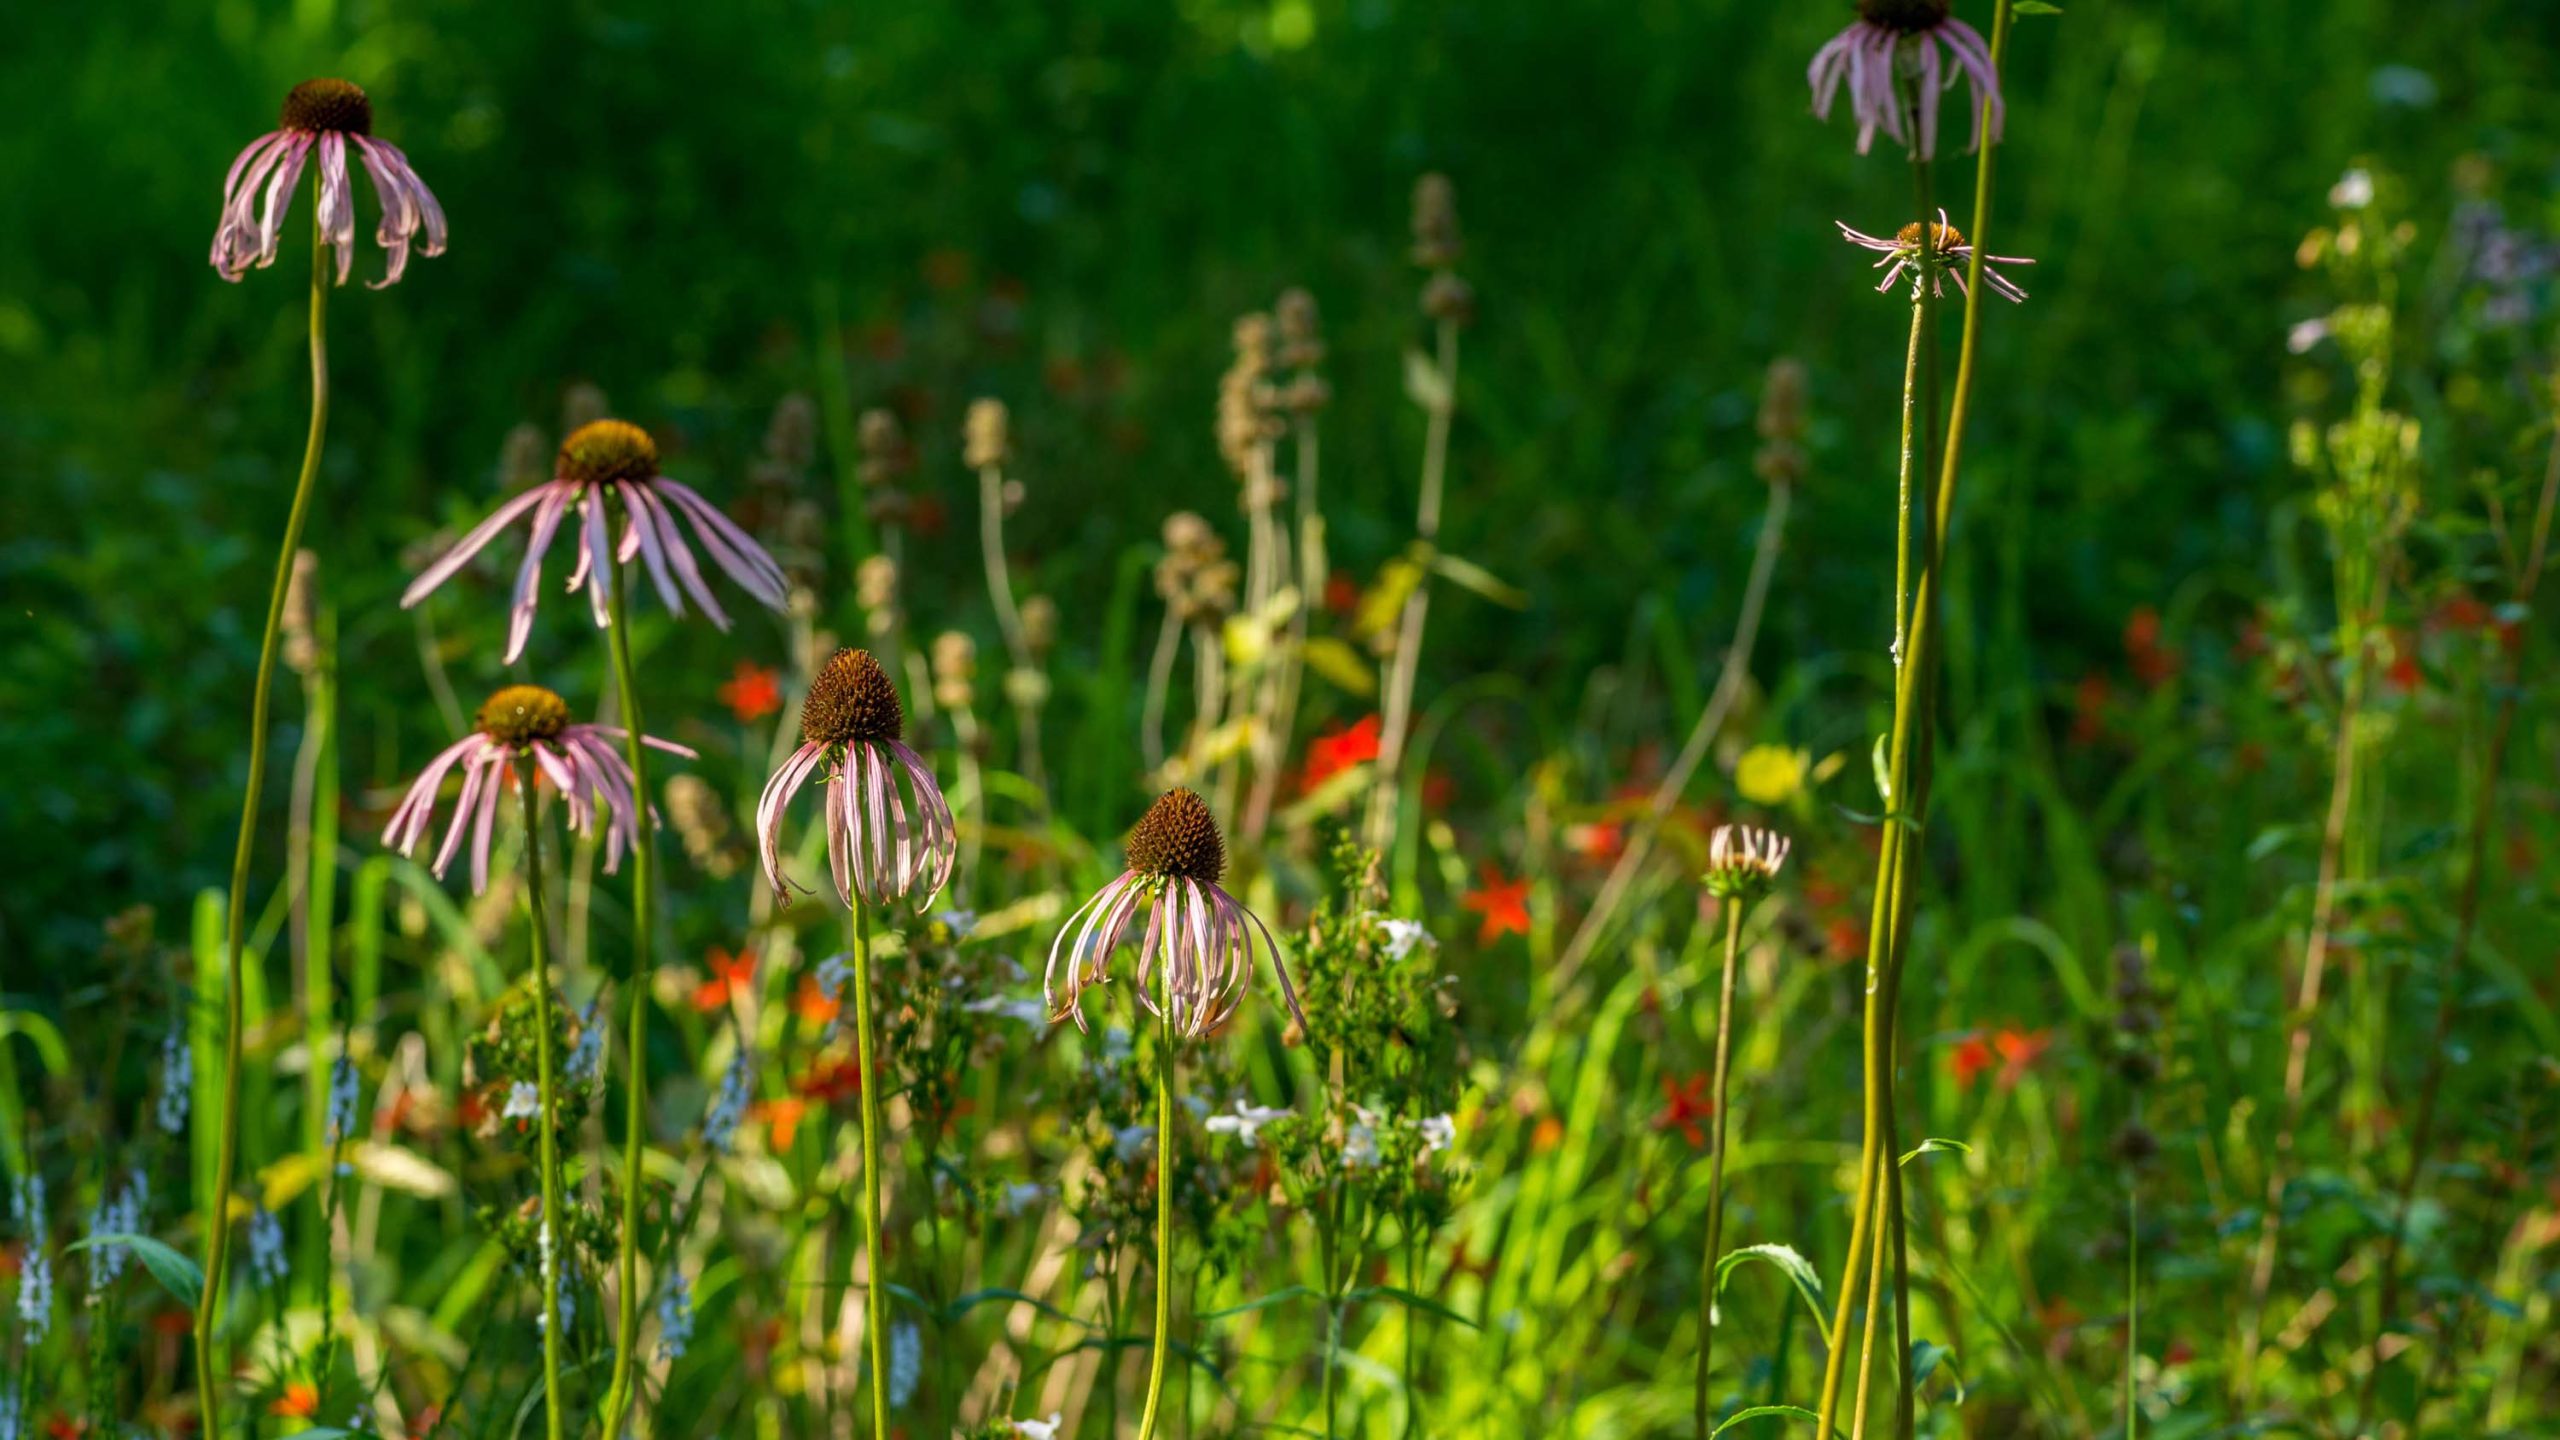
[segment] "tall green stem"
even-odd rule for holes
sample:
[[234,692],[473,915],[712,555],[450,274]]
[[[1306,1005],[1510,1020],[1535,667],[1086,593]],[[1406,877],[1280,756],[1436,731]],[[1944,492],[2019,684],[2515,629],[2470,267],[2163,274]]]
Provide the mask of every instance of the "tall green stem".
[[562,1399],[561,1362],[560,1250],[563,1245],[561,1175],[556,1136],[554,1022],[536,815],[536,770],[529,756],[517,772],[524,830],[526,884],[531,936],[531,973],[535,1010],[541,1208],[538,1241],[543,1324],[542,1340],[547,1440],[561,1440],[565,1433]]
[[[1397,829],[1403,756],[1411,721],[1411,705],[1429,604],[1428,571],[1415,579],[1415,587],[1402,609],[1385,701],[1380,748],[1368,817],[1368,844],[1383,855],[1391,851]],[[1441,391],[1429,410],[1417,516],[1417,539],[1426,553],[1436,545],[1441,518],[1458,361],[1458,324],[1453,318],[1439,321],[1437,336],[1437,370]]]
[[1165,971],[1165,988],[1160,1006],[1161,1036],[1157,1070],[1158,1113],[1157,1148],[1155,1310],[1151,1347],[1150,1376],[1138,1440],[1151,1440],[1156,1431],[1169,1350],[1172,1318],[1172,1158],[1175,1120],[1174,1099],[1175,1034],[1172,1020],[1171,967]]
[[227,899],[224,1056],[216,1167],[206,1217],[206,1277],[194,1321],[196,1376],[201,1428],[206,1440],[220,1440],[219,1384],[226,1370],[218,1351],[217,1324],[229,1260],[230,1200],[238,1159],[238,1127],[242,1076],[244,965],[247,894],[258,812],[264,784],[272,683],[293,563],[308,514],[325,436],[328,407],[326,324],[329,249],[322,241],[315,215],[308,328],[313,400],[305,450],[276,563],[253,693],[248,776]]
[[627,1006],[625,1125],[622,1164],[622,1207],[617,1259],[618,1287],[614,1370],[608,1390],[603,1433],[607,1440],[617,1440],[633,1397],[640,1308],[638,1254],[647,1106],[646,1025],[654,931],[654,834],[649,805],[650,790],[643,725],[629,640],[626,574],[615,568],[610,602],[613,619],[607,633],[627,762],[632,772],[637,831],[633,854],[631,963],[625,985]]
[[859,1067],[863,1156],[863,1227],[866,1263],[865,1316],[874,1440],[885,1440],[889,1433],[886,1317],[888,1284],[883,1255],[882,1173],[878,1087],[872,1006],[870,929],[867,910],[857,901],[850,909],[857,1063]]
[[1723,1183],[1728,1135],[1727,1101],[1731,1026],[1743,899],[1737,894],[1723,897],[1727,918],[1717,1017],[1717,1034],[1714,1058],[1710,1169],[1705,1249],[1702,1263],[1699,1323],[1701,1337],[1696,1381],[1695,1414],[1698,1437],[1703,1440],[1711,1434],[1710,1370],[1716,1322],[1715,1273],[1720,1256],[1724,1201]]

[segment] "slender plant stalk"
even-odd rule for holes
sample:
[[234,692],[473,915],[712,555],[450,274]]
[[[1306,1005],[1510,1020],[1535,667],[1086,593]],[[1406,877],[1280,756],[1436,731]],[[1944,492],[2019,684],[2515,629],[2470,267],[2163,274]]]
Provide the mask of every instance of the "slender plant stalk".
[[874,1440],[889,1437],[886,1316],[888,1283],[884,1266],[879,1106],[872,1005],[870,928],[867,909],[857,901],[850,909],[857,1062],[859,1066],[863,1155],[863,1225],[866,1265],[865,1324],[869,1360]]
[[1700,1346],[1696,1381],[1695,1414],[1698,1437],[1703,1440],[1711,1434],[1710,1372],[1716,1324],[1715,1273],[1720,1256],[1724,1201],[1724,1176],[1728,1137],[1728,1089],[1731,1026],[1743,901],[1739,895],[1723,898],[1727,919],[1717,1015],[1717,1035],[1714,1060],[1710,1171],[1705,1245],[1700,1284]]
[[[2140,1299],[2139,1234],[2139,1177],[2128,1167],[2126,1185],[2126,1316],[2124,1355],[2123,1433],[2126,1440],[2137,1440],[2139,1412],[2138,1397],[2138,1374]],[[2140,1124],[2140,1103],[2136,1098],[2133,1123]]]
[[1148,1389],[1137,1440],[1151,1440],[1155,1434],[1171,1342],[1172,1306],[1172,1161],[1175,1115],[1175,1036],[1172,1019],[1171,972],[1167,968],[1160,1011],[1162,1025],[1157,1080],[1158,1104],[1157,1150],[1155,1308]]
[[1142,755],[1149,775],[1161,774],[1167,759],[1164,738],[1164,719],[1173,670],[1179,653],[1182,637],[1182,621],[1177,611],[1169,602],[1150,663],[1142,707],[1141,732]]
[[194,1327],[199,1418],[205,1440],[218,1440],[222,1432],[218,1390],[226,1369],[218,1352],[217,1326],[229,1258],[230,1200],[238,1159],[244,1016],[243,981],[247,895],[258,811],[264,783],[272,682],[293,562],[308,514],[325,436],[328,405],[326,326],[328,255],[315,215],[308,330],[312,378],[312,406],[306,446],[275,569],[253,694],[248,777],[227,900],[224,1057],[216,1167],[210,1199],[212,1213],[202,1218],[206,1233],[206,1279],[197,1304]]
[[543,1324],[543,1360],[546,1435],[551,1440],[564,1440],[559,1250],[563,1242],[561,1176],[556,1137],[554,1023],[536,815],[536,770],[528,757],[516,775],[522,800],[527,896],[531,936],[531,977],[535,1007],[541,1213],[538,1242]]
[[[1003,513],[1003,472],[998,465],[979,467],[981,502],[981,544],[988,585],[1014,669],[1037,673],[1037,663],[1013,592],[1002,535]],[[1017,722],[1017,745],[1023,777],[1039,795],[1044,822],[1049,799],[1040,741],[1040,706],[1032,696],[1014,699]],[[1004,691],[1012,698],[1015,691],[1009,677]]]
[[[1416,576],[1414,589],[1403,606],[1387,690],[1375,784],[1368,816],[1368,845],[1383,854],[1390,849],[1396,831],[1403,756],[1411,721],[1411,707],[1429,602],[1429,575]],[[1442,393],[1429,410],[1417,513],[1417,538],[1426,551],[1435,544],[1439,531],[1458,364],[1458,323],[1445,317],[1437,325],[1437,371]]]
[[[2556,427],[2524,565],[2513,582],[2517,642],[2508,653],[2469,828],[2464,878],[2457,905],[2456,932],[2437,976],[2439,1000],[2430,1035],[2409,1151],[2394,1190],[2391,1223],[2378,1264],[2379,1292],[2374,1334],[2360,1391],[2353,1434],[2363,1435],[2369,1421],[2384,1360],[2383,1342],[2399,1305],[2400,1262],[2406,1241],[2407,1217],[2431,1150],[2461,980],[2475,938],[2490,837],[2497,814],[2495,799],[2523,689],[2523,636],[2529,634],[2538,582],[2546,565],[2556,500],[2560,502],[2560,429]],[[2424,1406],[2423,1388],[2412,1407]],[[2409,1417],[2414,1432],[2417,1415]]]
[[632,956],[625,987],[627,1004],[625,1125],[622,1164],[622,1209],[617,1259],[618,1285],[614,1369],[608,1389],[603,1433],[607,1440],[619,1440],[636,1384],[640,1302],[638,1251],[647,1113],[646,1032],[654,933],[654,833],[643,723],[629,641],[627,594],[629,575],[615,567],[610,601],[612,618],[607,634],[621,723],[625,730],[625,759],[632,772],[637,831],[632,858]]
[[1631,828],[1622,850],[1593,903],[1555,967],[1550,992],[1561,994],[1605,933],[1606,924],[1630,890],[1661,829],[1740,698],[1750,673],[1750,666],[1790,506],[1793,485],[1782,481],[1772,485],[1737,621],[1716,686],[1673,763],[1649,798],[1643,818]]

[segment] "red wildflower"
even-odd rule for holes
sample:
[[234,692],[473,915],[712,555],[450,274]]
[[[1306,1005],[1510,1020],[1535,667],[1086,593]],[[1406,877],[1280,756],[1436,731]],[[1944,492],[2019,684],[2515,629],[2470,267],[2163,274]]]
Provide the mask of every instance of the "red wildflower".
[[2393,632],[2390,639],[2394,655],[2386,673],[2387,683],[2400,694],[2413,694],[2421,687],[2423,678],[2414,638],[2402,632]]
[[1865,957],[1869,949],[1869,936],[1866,927],[1853,917],[1844,914],[1831,919],[1825,927],[1825,940],[1827,948],[1834,959],[1842,961],[1856,960]]
[[1479,934],[1479,944],[1490,945],[1507,933],[1529,934],[1531,926],[1526,901],[1528,886],[1527,880],[1505,881],[1489,861],[1481,869],[1481,885],[1463,896],[1462,906],[1483,916]]
[[281,1417],[309,1419],[317,1414],[319,1398],[316,1388],[308,1382],[297,1380],[288,1384],[282,1393],[269,1407],[270,1414]]
[[2182,667],[2183,657],[2179,651],[2161,642],[2161,617],[2151,606],[2140,606],[2133,611],[2126,624],[2123,636],[2129,663],[2136,677],[2148,688],[2156,688],[2175,676]]
[[1362,592],[1357,581],[1346,571],[1334,570],[1329,573],[1324,586],[1322,602],[1326,609],[1338,615],[1348,615],[1357,608]]
[[797,1081],[794,1088],[801,1096],[832,1104],[857,1097],[861,1091],[862,1073],[857,1060],[850,1056],[840,1056],[832,1060],[812,1065]]
[[1995,1036],[1992,1043],[2001,1061],[2000,1085],[2013,1088],[2027,1071],[2052,1044],[2052,1032],[2048,1030],[2026,1032],[2005,1025]]
[[789,1150],[796,1136],[797,1126],[808,1108],[806,1100],[794,1097],[759,1101],[753,1106],[752,1115],[767,1126],[771,1147],[777,1151]]
[[1713,1117],[1714,1103],[1706,1092],[1711,1077],[1702,1072],[1693,1075],[1684,1081],[1677,1081],[1667,1073],[1659,1078],[1665,1101],[1664,1107],[1652,1118],[1651,1125],[1657,1131],[1679,1130],[1693,1147],[1703,1148],[1708,1140],[1700,1122]]
[[741,724],[752,723],[776,712],[782,708],[782,694],[777,671],[741,659],[736,665],[731,678],[718,687],[717,698],[728,707]]
[[806,1025],[813,1029],[826,1027],[836,1019],[842,1008],[841,1001],[819,984],[814,975],[803,975],[790,1003],[793,1013]]
[[2105,676],[2093,672],[2079,681],[2074,694],[2074,718],[2069,740],[2076,746],[2091,746],[2106,735],[2107,729],[2107,709],[2111,700],[2111,687]]
[[692,1006],[699,1012],[707,1013],[727,1007],[737,994],[752,988],[755,978],[756,956],[752,948],[744,949],[733,955],[723,948],[714,946],[707,957],[713,974],[696,988],[691,998]]
[[1958,1087],[1969,1089],[1976,1079],[1995,1062],[1991,1044],[1978,1035],[1968,1035],[1957,1041],[1948,1056],[1949,1067]]
[[1310,739],[1300,788],[1311,791],[1325,781],[1355,765],[1374,761],[1380,754],[1380,716],[1372,713],[1346,728],[1338,728]]
[[1616,860],[1624,851],[1624,826],[1622,821],[1606,820],[1569,827],[1567,834],[1568,843],[1584,859],[1604,863]]

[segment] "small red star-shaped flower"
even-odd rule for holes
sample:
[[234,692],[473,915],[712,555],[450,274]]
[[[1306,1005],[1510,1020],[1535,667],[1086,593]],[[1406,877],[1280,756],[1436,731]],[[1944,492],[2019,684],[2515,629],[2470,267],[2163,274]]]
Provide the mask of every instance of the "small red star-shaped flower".
[[753,1116],[766,1125],[772,1150],[781,1151],[790,1149],[796,1136],[796,1130],[808,1107],[806,1100],[795,1097],[760,1101],[753,1108]]
[[750,723],[775,713],[782,708],[782,694],[777,671],[741,659],[737,664],[730,679],[717,688],[717,696],[741,723]]
[[862,1073],[857,1060],[850,1056],[840,1056],[834,1059],[812,1065],[797,1081],[794,1088],[801,1096],[829,1104],[838,1103],[859,1096],[862,1083]]
[[1702,1071],[1680,1081],[1666,1073],[1659,1079],[1665,1102],[1664,1106],[1653,1118],[1650,1125],[1657,1131],[1679,1130],[1693,1147],[1702,1148],[1707,1144],[1707,1135],[1699,1122],[1713,1118],[1714,1102],[1706,1092],[1711,1078]]
[[696,988],[691,998],[692,1006],[699,1012],[707,1013],[727,1007],[737,993],[753,988],[757,956],[751,948],[732,954],[723,948],[714,946],[707,957],[713,974]]
[[1372,713],[1346,728],[1338,728],[1310,739],[1301,784],[1301,789],[1311,791],[1326,780],[1358,764],[1374,761],[1380,755],[1381,719]]
[[318,1391],[310,1382],[297,1380],[288,1384],[281,1395],[271,1403],[269,1410],[273,1416],[293,1418],[310,1418],[316,1414],[319,1402]]
[[1969,1088],[1982,1073],[1993,1065],[1995,1059],[1991,1044],[1977,1035],[1970,1035],[1958,1041],[1949,1054],[1949,1066],[1959,1088]]
[[792,1011],[804,1024],[813,1029],[826,1027],[836,1019],[842,1008],[841,1000],[821,986],[814,975],[803,975],[791,1002]]
[[2028,1070],[2052,1044],[2052,1033],[2048,1030],[2022,1031],[2012,1027],[2003,1027],[1995,1036],[1992,1043],[2001,1060],[2000,1084],[2005,1088],[2014,1087]]
[[1481,869],[1481,884],[1462,898],[1462,906],[1483,916],[1479,932],[1479,944],[1490,945],[1507,933],[1530,934],[1531,924],[1526,899],[1529,886],[1527,880],[1505,881],[1491,863],[1487,862]]

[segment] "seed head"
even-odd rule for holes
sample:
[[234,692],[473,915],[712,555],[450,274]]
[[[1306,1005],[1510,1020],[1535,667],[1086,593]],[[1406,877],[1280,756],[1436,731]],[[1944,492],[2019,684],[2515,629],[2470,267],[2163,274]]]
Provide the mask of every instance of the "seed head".
[[1704,879],[1710,892],[1726,899],[1753,894],[1773,883],[1790,852],[1792,842],[1776,832],[1751,825],[1720,825],[1711,836],[1709,867]]
[[1172,789],[1159,798],[1131,831],[1125,844],[1129,867],[1142,875],[1191,879],[1213,884],[1224,874],[1225,850],[1219,830],[1205,802],[1190,789]]
[[964,422],[964,462],[973,469],[981,469],[1002,464],[1007,456],[1009,445],[1008,411],[1003,401],[992,398],[980,398],[970,404]]
[[902,428],[895,414],[887,409],[875,408],[865,412],[859,420],[857,440],[860,457],[857,467],[858,477],[864,485],[876,488],[885,485],[906,468],[906,444]]
[[[1967,243],[1961,231],[1946,222],[1928,224],[1930,249],[1935,256],[1944,257]],[[1915,221],[1905,225],[1896,233],[1896,239],[1903,247],[1916,253],[1922,244],[1923,223]]]
[[1280,339],[1279,363],[1284,366],[1303,369],[1321,365],[1326,351],[1321,337],[1318,307],[1312,295],[1305,289],[1294,287],[1283,292],[1276,301],[1273,312]]
[[555,469],[560,478],[595,485],[619,482],[642,482],[656,477],[660,458],[655,442],[644,429],[621,420],[607,418],[590,421],[573,431],[559,448]]
[[1863,20],[1897,32],[1907,34],[1933,30],[1945,22],[1951,11],[1951,0],[1858,0],[1858,10]]
[[372,111],[368,96],[360,86],[338,78],[315,78],[298,84],[290,90],[282,106],[280,120],[285,129],[305,132],[371,135]]
[[1475,299],[1472,287],[1453,273],[1441,272],[1433,275],[1427,282],[1421,295],[1421,307],[1425,315],[1435,320],[1449,321],[1464,325],[1473,318]]
[[510,746],[521,747],[535,741],[557,739],[570,724],[570,709],[559,695],[544,687],[520,683],[500,689],[485,702],[475,717],[476,727],[487,736]]
[[1412,253],[1415,264],[1430,269],[1445,269],[1454,264],[1460,254],[1461,244],[1452,184],[1446,176],[1435,172],[1422,175],[1416,182],[1412,206]]
[[836,745],[901,739],[903,728],[903,711],[895,687],[882,667],[868,651],[850,648],[838,650],[813,680],[802,710],[802,736],[804,743]]

